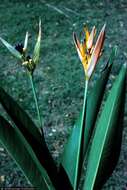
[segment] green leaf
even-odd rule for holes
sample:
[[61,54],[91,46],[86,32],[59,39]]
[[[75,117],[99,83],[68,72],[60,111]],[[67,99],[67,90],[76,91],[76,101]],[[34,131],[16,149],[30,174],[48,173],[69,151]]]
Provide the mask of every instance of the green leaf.
[[56,180],[57,172],[57,168],[55,163],[51,155],[45,142],[44,136],[43,134],[41,135],[37,127],[36,126],[27,114],[12,97],[5,92],[1,86],[0,88],[0,101],[2,105],[6,111],[12,119],[15,124],[21,132],[27,141],[31,146],[37,157],[40,162],[46,170],[51,179],[53,184],[56,185],[57,183],[57,178]]
[[[86,120],[86,124],[84,136],[85,143],[83,145],[83,151],[82,162],[84,159],[84,157],[87,150],[90,138],[92,134],[93,129],[99,109],[104,93],[104,92],[108,79],[111,69],[114,59],[116,55],[116,48],[114,48],[111,54],[108,62],[102,74],[95,84],[93,88],[94,89],[91,89],[88,95],[87,102]],[[80,129],[81,124],[82,112],[80,112],[79,118],[75,124],[70,136],[65,147],[64,152],[62,156],[61,167],[63,168],[60,170],[64,171],[62,170],[64,169],[67,174],[72,186],[74,186],[75,173],[76,165],[76,158],[78,150],[78,144]],[[91,106],[92,104],[92,108],[91,110]]]
[[33,54],[33,61],[36,65],[39,61],[40,53],[41,39],[41,19],[39,22],[39,31],[37,41],[35,45],[34,51]]
[[[84,141],[85,141],[84,144],[83,151],[84,157],[88,149],[88,147],[92,133],[94,129],[94,125],[99,111],[100,106],[102,102],[103,97],[105,89],[108,79],[112,66],[113,63],[117,53],[117,49],[115,46],[112,51],[108,61],[103,70],[101,76],[98,80],[93,88],[89,91],[87,104],[86,119],[85,124]],[[92,104],[92,108],[91,110],[91,106]]]
[[27,136],[27,135],[32,136],[32,138],[36,140],[39,144],[42,140],[42,137],[38,129],[26,112],[22,109],[19,105],[10,95],[6,93],[2,87],[0,87],[0,101],[2,105],[14,122],[19,128],[22,132],[23,134]]
[[11,155],[23,172],[28,179],[34,187],[41,189],[49,190],[54,189],[50,180],[46,172],[39,162],[31,148],[23,136],[16,128],[11,126],[4,118],[0,116],[0,140],[3,145]]
[[104,107],[97,124],[94,136],[93,137],[92,143],[88,159],[88,162],[86,174],[83,190],[100,190],[107,179],[108,179],[116,165],[117,161],[119,157],[121,143],[122,131],[122,124],[121,120],[123,119],[123,114],[122,114],[124,106],[125,86],[126,71],[126,67],[124,65],[115,81],[113,86],[109,94],[105,103]]
[[1,42],[2,42],[11,53],[12,55],[21,60],[22,58],[22,54],[21,56],[20,52],[18,52],[15,48],[2,38],[0,37]]

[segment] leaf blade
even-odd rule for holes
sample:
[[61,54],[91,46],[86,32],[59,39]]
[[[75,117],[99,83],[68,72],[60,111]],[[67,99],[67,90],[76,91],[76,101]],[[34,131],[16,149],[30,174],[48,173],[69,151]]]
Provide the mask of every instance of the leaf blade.
[[22,55],[19,53],[21,52],[19,52],[10,44],[5,40],[4,39],[0,37],[1,42],[3,43],[5,47],[9,50],[12,55],[21,60],[22,59]]
[[[0,101],[2,105],[17,127],[23,135],[27,141],[31,146],[37,157],[40,162],[46,170],[51,179],[53,184],[57,184],[57,177],[56,179],[57,173],[57,168],[55,163],[49,151],[44,138],[44,135],[41,135],[38,129],[34,123],[32,121],[28,115],[19,105],[10,95],[6,93],[2,87],[0,87]],[[53,171],[55,172],[52,172]]]
[[[83,151],[85,157],[85,155],[87,151],[89,142],[92,135],[93,129],[94,131],[94,126],[101,103],[105,89],[108,79],[110,73],[112,68],[113,63],[117,53],[117,48],[113,48],[108,61],[106,65],[105,66],[104,70],[102,72],[101,78],[97,81],[95,86],[94,87],[90,92],[90,94],[88,98],[87,105],[86,119],[85,124],[84,139],[85,141]],[[91,106],[92,104],[92,108],[91,110]]]
[[[126,75],[126,68],[123,66],[116,80],[106,101],[104,108],[97,124],[95,133],[93,139],[90,152],[88,159],[88,165],[87,169],[86,176],[83,188],[85,190],[100,190],[102,186],[106,180],[111,174],[117,162],[119,155],[120,149],[120,145],[122,133],[122,128],[118,123],[118,119],[121,112],[121,109],[123,106],[122,102],[124,98],[123,97],[125,92],[124,91],[124,86]],[[116,143],[116,138],[112,137],[117,137],[119,142]],[[114,160],[111,162],[112,158]],[[118,147],[118,151],[116,151],[117,149]],[[103,127],[102,125],[103,122]]]
[[34,187],[43,188],[47,190],[53,189],[52,183],[51,183],[49,178],[46,172],[43,168],[39,163],[34,153],[31,148],[22,135],[22,134],[15,130],[17,129],[13,127],[1,116],[0,117],[0,140],[5,148],[8,150],[13,158],[20,167],[25,175],[29,180]]

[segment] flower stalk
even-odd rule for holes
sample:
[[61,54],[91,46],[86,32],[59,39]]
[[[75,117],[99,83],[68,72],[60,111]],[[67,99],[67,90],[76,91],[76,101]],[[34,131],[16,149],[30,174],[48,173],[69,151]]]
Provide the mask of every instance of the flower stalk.
[[37,96],[34,83],[33,79],[33,75],[29,72],[28,73],[30,80],[30,82],[32,89],[34,99],[35,103],[35,107],[36,107],[37,114],[39,125],[39,129],[42,134],[42,130],[41,132],[42,125],[42,119],[41,118],[39,106]]
[[81,149],[82,143],[81,144],[83,137],[84,125],[84,121],[86,106],[87,98],[88,84],[88,80],[86,80],[85,83],[84,95],[83,106],[82,112],[81,123],[81,128],[79,136],[78,149],[77,155],[76,166],[75,178],[74,183],[74,190],[77,190],[78,186],[78,178],[80,167],[80,160],[81,156],[80,156],[82,153]]

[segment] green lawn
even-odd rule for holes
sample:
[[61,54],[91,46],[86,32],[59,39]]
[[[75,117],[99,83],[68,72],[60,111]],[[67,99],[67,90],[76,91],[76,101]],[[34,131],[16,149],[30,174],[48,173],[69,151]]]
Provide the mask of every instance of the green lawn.
[[[31,35],[29,42],[29,47],[30,53],[32,53],[37,35],[39,17],[42,21],[42,29],[43,33],[42,37],[41,62],[36,69],[35,73],[35,81],[39,98],[40,107],[44,125],[45,135],[50,149],[55,159],[59,162],[58,156],[62,153],[63,146],[75,121],[78,116],[83,101],[84,75],[82,66],[79,60],[73,43],[72,34],[74,30],[81,36],[82,28],[85,23],[91,28],[94,24],[98,29],[97,33],[106,21],[107,27],[104,55],[100,62],[100,67],[97,68],[97,71],[94,75],[94,81],[98,77],[99,69],[105,64],[112,47],[117,44],[118,48],[118,55],[114,65],[111,77],[113,81],[115,73],[118,73],[119,66],[126,62],[127,58],[127,4],[126,0],[112,1],[108,0],[102,1],[98,0],[83,0],[79,1],[73,0],[68,1],[52,0],[46,1],[40,0],[34,1],[22,0],[3,0],[0,4],[0,35],[5,39],[12,44],[23,42],[26,31],[29,31]],[[33,103],[33,99],[28,77],[25,71],[9,53],[0,43],[0,84],[5,88],[7,92],[11,94],[29,114],[34,120],[36,123],[36,111]],[[30,186],[30,185],[23,176],[21,172],[5,150],[1,146],[0,151],[0,176],[5,176],[4,186],[9,187],[26,186]],[[111,177],[103,189],[108,190],[124,190],[127,183],[127,129],[126,127],[123,134],[123,139],[121,155],[116,169]],[[5,115],[2,108],[0,108],[1,113]],[[125,119],[125,123],[127,123],[127,113]],[[110,82],[107,88],[111,87]]]

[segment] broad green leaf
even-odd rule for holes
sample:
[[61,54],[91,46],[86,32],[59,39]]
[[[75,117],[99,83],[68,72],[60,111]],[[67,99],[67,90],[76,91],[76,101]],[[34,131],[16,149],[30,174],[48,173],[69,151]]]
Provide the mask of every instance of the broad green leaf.
[[39,31],[37,41],[35,45],[35,46],[33,54],[33,61],[36,65],[38,63],[40,55],[40,51],[41,41],[41,19],[39,22]]
[[27,141],[31,146],[36,155],[40,162],[46,170],[51,179],[54,185],[55,184],[56,184],[57,169],[56,165],[51,155],[45,142],[44,136],[43,134],[41,135],[38,129],[27,114],[12,97],[5,92],[1,86],[0,88],[0,101],[2,105],[6,111],[12,119],[15,124],[21,132]]
[[[85,126],[84,139],[84,143],[83,152],[84,156],[88,149],[88,145],[93,131],[94,130],[94,126],[99,110],[102,100],[104,93],[104,92],[108,79],[112,66],[113,63],[116,56],[117,50],[117,48],[113,48],[113,49],[109,58],[108,62],[105,66],[105,67],[102,72],[101,76],[96,83],[96,84],[93,89],[90,90],[88,96],[87,106],[86,117]],[[92,104],[92,108],[91,110],[91,106]]]
[[12,54],[12,55],[21,60],[22,58],[22,57],[21,53],[17,51],[14,47],[2,38],[0,36],[0,39],[1,41]]
[[29,145],[23,136],[17,129],[16,127],[12,127],[4,118],[0,116],[0,141],[7,150],[11,155],[21,169],[22,171],[34,187],[39,189],[50,190],[54,189],[50,180],[46,172],[39,162],[31,147]]
[[23,134],[27,136],[28,135],[29,137],[32,136],[32,138],[36,140],[38,143],[42,142],[42,138],[43,139],[38,129],[34,123],[28,115],[19,105],[10,95],[6,93],[2,87],[0,87],[0,102],[4,108],[7,112],[14,122],[22,132]]
[[125,86],[126,71],[126,67],[124,65],[116,79],[112,88],[108,96],[101,114],[96,127],[95,133],[93,137],[92,143],[90,151],[88,158],[88,162],[85,180],[83,188],[83,190],[100,190],[105,182],[109,177],[113,171],[113,170],[116,165],[119,155],[121,143],[122,131],[122,123],[121,121],[123,117],[123,114],[122,114],[124,106]]
[[[90,91],[88,95],[87,101],[86,120],[86,124],[84,136],[85,143],[83,143],[83,151],[82,162],[84,159],[84,157],[87,150],[88,145],[93,129],[99,109],[104,93],[104,92],[108,79],[111,69],[114,59],[116,55],[116,48],[114,48],[111,54],[108,62],[104,70],[92,89]],[[75,174],[76,162],[76,157],[77,153],[79,136],[81,123],[82,112],[81,112],[77,121],[75,124],[70,136],[65,147],[64,152],[62,156],[62,160],[61,164],[62,170],[65,170],[70,181],[73,187],[74,183]],[[91,106],[92,104],[92,108],[91,110]]]

